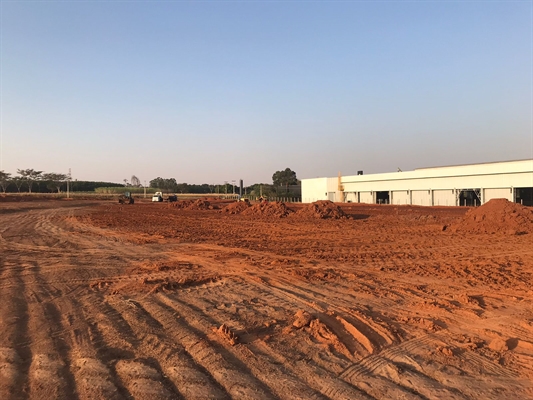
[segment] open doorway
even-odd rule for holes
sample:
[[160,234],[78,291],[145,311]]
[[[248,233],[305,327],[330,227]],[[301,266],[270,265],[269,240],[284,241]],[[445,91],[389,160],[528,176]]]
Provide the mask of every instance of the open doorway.
[[376,194],[376,203],[379,204],[390,204],[390,196],[389,191],[377,191]]
[[462,189],[459,194],[459,199],[458,206],[476,207],[481,205],[481,195],[480,197],[481,189]]
[[533,188],[515,188],[515,196],[516,202],[526,206],[533,206]]

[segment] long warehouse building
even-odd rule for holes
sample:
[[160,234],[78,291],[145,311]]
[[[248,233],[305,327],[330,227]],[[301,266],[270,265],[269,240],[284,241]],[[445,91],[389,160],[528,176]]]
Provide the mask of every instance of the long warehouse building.
[[330,200],[336,202],[345,202],[379,204],[438,206],[478,206],[494,198],[503,198],[533,207],[533,159],[426,168],[420,168],[410,171],[364,175],[361,170],[354,176],[341,176],[329,178],[302,179],[302,202],[309,203],[320,200]]

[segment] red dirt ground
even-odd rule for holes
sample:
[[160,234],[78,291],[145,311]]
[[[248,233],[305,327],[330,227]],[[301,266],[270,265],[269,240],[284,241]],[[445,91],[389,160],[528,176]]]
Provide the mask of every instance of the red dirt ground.
[[43,201],[0,203],[0,398],[131,399],[472,399],[533,399],[533,234],[526,209],[499,200],[471,210],[461,207],[390,206],[324,203],[317,205],[271,203],[249,207],[236,215],[209,207],[243,207],[209,198],[208,210],[193,210],[162,203],[119,205],[114,202]]

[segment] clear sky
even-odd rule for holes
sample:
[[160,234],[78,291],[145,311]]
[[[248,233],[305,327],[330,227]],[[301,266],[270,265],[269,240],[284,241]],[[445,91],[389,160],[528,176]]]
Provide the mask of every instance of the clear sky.
[[418,167],[533,158],[533,3],[529,1],[369,1],[1,1],[1,123],[2,137],[0,169],[13,173],[25,168],[64,173],[72,168],[73,179],[121,182],[135,174],[144,182],[159,176],[189,183],[221,183],[242,178],[246,184],[271,181],[273,172],[290,167],[302,178],[356,174],[357,169],[372,173],[414,169]]

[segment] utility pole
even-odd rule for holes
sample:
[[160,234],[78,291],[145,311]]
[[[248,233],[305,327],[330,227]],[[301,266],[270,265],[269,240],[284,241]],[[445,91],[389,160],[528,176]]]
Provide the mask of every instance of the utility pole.
[[232,180],[233,190],[233,195],[235,195],[235,180]]
[[71,168],[69,168],[69,172],[67,178],[67,198],[69,198],[69,183],[71,179]]
[[144,198],[146,198],[146,180],[144,180]]

